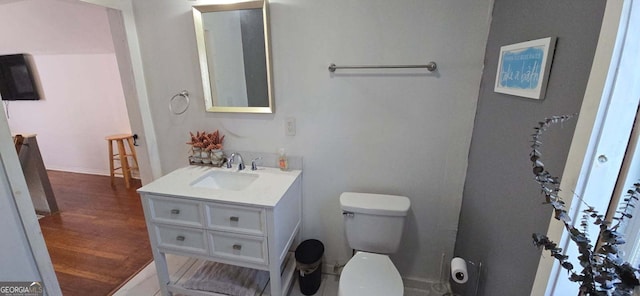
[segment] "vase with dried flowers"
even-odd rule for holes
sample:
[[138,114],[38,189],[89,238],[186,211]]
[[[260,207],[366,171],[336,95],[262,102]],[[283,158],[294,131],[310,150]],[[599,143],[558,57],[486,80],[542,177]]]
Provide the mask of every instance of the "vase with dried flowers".
[[[550,253],[569,274],[569,280],[580,284],[579,295],[590,296],[628,296],[632,295],[640,284],[640,269],[624,261],[619,246],[625,243],[619,228],[625,221],[632,218],[631,213],[640,197],[640,183],[636,183],[628,191],[614,217],[608,218],[601,214],[593,207],[587,205],[587,209],[583,211],[583,216],[579,227],[574,226],[565,207],[565,203],[560,196],[560,179],[548,172],[541,160],[542,133],[548,129],[551,125],[564,122],[574,117],[574,115],[552,116],[538,123],[532,136],[532,151],[530,155],[536,182],[538,183],[545,198],[545,203],[552,207],[555,219],[563,223],[571,241],[576,244],[579,252],[578,258],[580,266],[576,268],[569,262],[569,258],[558,245],[543,234],[536,233],[532,234],[534,244]],[[591,223],[599,228],[599,240],[593,243],[587,234],[587,228]]]
[[217,130],[211,133],[197,131],[195,135],[190,131],[191,141],[186,144],[191,145],[191,154],[189,158],[191,164],[208,164],[216,166],[221,166],[225,158],[222,149],[223,148],[222,144],[224,140],[224,135],[221,136],[219,131]]

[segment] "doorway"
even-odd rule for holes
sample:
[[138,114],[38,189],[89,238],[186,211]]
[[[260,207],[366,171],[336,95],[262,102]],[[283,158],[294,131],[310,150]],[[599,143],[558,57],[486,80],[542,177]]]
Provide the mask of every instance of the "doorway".
[[[133,65],[140,61],[139,57],[129,55],[137,50],[131,49],[128,44],[129,38],[126,33],[125,23],[132,20],[130,8],[131,3],[126,1],[101,1],[108,5],[106,2],[117,2],[121,5],[129,4],[129,10],[125,10],[126,17],[119,9],[106,8],[109,28],[113,34],[108,38],[113,38],[115,57],[110,58],[116,62],[115,69],[120,68],[120,73],[116,76],[122,83],[122,91],[125,95],[126,112],[130,117],[124,121],[131,124],[130,128],[140,135],[138,152],[142,182],[148,182],[155,176],[154,172],[160,171],[156,161],[151,161],[149,155],[154,155],[154,149],[148,149],[155,146],[155,137],[152,130],[148,108],[141,102],[146,101],[146,91],[144,91],[144,78],[140,79],[140,65]],[[12,1],[2,4],[15,5],[31,2],[29,3],[39,7],[49,5],[52,1],[45,1],[34,0],[30,1]],[[33,208],[17,207],[24,224],[32,224],[26,211],[33,211]],[[106,153],[89,150],[91,157],[94,161],[100,160],[105,163],[108,158]],[[38,239],[30,240],[34,254],[42,251],[46,252],[46,247],[37,243]],[[38,229],[25,229],[26,237],[42,238]],[[83,2],[93,2],[91,1],[65,1],[58,1],[63,5],[91,5]],[[60,117],[66,116],[83,115],[83,110],[73,112],[58,112]],[[39,268],[43,278],[47,278],[55,280],[55,276],[45,275],[48,269],[44,268]],[[99,135],[98,144],[106,150],[106,142],[103,135]],[[73,137],[61,137],[59,141],[73,141]],[[46,99],[31,103],[46,103]],[[93,99],[89,96],[84,97],[88,100]],[[74,34],[77,32],[73,31],[65,33]],[[36,264],[40,264],[36,255]],[[38,41],[46,43],[46,39]],[[39,10],[34,8],[31,13]],[[46,13],[52,13],[51,9]],[[64,70],[64,64],[60,67]],[[10,111],[16,111],[15,107]],[[74,21],[73,17],[69,21]]]

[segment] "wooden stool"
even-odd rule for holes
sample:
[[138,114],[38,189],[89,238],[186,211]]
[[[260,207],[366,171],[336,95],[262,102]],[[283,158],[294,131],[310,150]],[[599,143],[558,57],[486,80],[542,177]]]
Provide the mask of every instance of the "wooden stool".
[[[130,188],[131,172],[133,170],[139,170],[136,153],[133,140],[133,135],[129,134],[118,134],[105,137],[108,142],[111,185],[115,187],[114,178],[117,170],[121,170],[116,174],[121,174],[124,179],[126,189]],[[114,155],[113,148],[113,142],[114,140],[117,144],[118,153]],[[127,140],[129,148],[129,153],[125,150],[124,140]],[[133,166],[130,166],[128,157],[132,157],[133,162]],[[120,167],[115,167],[114,161],[120,161]]]
[[20,134],[18,134],[14,136],[14,142],[15,148],[19,156],[19,154],[21,149],[24,141],[24,137]]

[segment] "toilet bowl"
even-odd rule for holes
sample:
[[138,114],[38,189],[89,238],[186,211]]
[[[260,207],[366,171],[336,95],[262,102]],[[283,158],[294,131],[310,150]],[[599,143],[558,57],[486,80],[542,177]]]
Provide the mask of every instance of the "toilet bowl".
[[350,247],[358,252],[347,262],[341,274],[339,284],[338,296],[402,296],[404,292],[403,282],[398,271],[387,254],[395,253],[399,246],[407,213],[410,208],[410,200],[406,197],[402,196],[349,192],[343,192],[340,197],[340,202],[343,213],[346,238]]
[[404,291],[402,280],[398,271],[387,255],[364,252],[357,252],[348,262],[343,269],[340,278],[338,296],[356,296],[360,295],[375,296],[402,296]]

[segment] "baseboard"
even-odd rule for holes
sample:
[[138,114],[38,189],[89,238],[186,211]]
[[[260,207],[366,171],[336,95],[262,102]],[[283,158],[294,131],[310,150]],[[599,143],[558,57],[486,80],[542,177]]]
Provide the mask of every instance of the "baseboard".
[[85,174],[97,175],[106,176],[110,176],[109,172],[108,170],[94,169],[83,168],[71,167],[63,167],[51,166],[47,166],[47,170],[51,170],[67,172]]
[[322,273],[325,274],[334,275],[339,276],[341,272],[344,265],[337,265],[336,267],[337,261],[336,264],[334,264],[324,263],[322,267]]
[[402,278],[405,287],[415,289],[423,290],[427,290],[430,288],[433,283],[422,279],[408,278]]
[[[66,172],[84,174],[96,175],[105,176],[110,176],[110,171],[81,168],[58,167],[52,166],[50,166],[45,169],[50,170]],[[139,175],[137,172],[133,172],[132,177],[134,179],[140,179]],[[116,175],[116,177],[122,178],[122,176],[120,175]]]
[[441,283],[427,280],[423,279],[419,279],[406,277],[407,278],[403,278],[403,283],[405,288],[414,291],[418,291],[427,295],[444,295],[450,293],[451,289],[449,283]]

